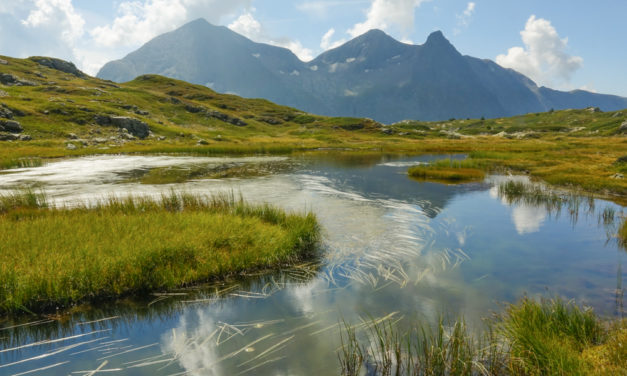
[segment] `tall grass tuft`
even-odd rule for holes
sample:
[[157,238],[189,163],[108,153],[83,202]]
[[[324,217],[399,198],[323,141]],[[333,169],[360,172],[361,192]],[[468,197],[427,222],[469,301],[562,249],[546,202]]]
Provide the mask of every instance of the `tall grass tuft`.
[[609,328],[590,310],[581,308],[572,302],[566,302],[560,299],[534,301],[526,298],[515,304],[508,306],[502,314],[487,322],[486,330],[480,334],[476,334],[468,329],[463,320],[447,323],[440,319],[435,327],[415,326],[408,330],[402,330],[390,323],[372,323],[360,336],[356,329],[345,324],[339,356],[343,375],[358,375],[362,374],[387,376],[410,375],[555,375],[622,374],[627,364],[624,341],[627,337],[627,321],[624,320]]
[[274,268],[297,261],[314,253],[317,248],[319,229],[314,214],[292,214],[268,205],[250,205],[231,194],[208,197],[171,193],[156,199],[140,197],[110,198],[89,206],[49,208],[43,195],[27,192],[0,197],[0,313],[16,313],[20,311],[44,311],[63,306],[132,294],[142,294],[157,290],[164,290],[260,269]]

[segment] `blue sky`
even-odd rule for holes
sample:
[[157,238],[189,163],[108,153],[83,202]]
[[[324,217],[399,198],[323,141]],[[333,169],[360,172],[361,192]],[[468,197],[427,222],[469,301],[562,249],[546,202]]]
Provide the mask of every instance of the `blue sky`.
[[626,0],[600,0],[596,2],[580,0],[472,0],[141,0],[2,0],[0,7],[0,54],[18,57],[49,55],[71,60],[88,73],[93,74],[107,61],[123,57],[157,35],[171,30],[191,20],[202,17],[213,23],[228,26],[256,41],[288,47],[304,60],[308,59],[371,28],[379,28],[396,38],[409,43],[422,44],[430,32],[440,29],[461,53],[497,61],[501,65],[519,70],[541,85],[567,90],[582,88],[599,92],[627,96],[627,29],[624,25],[627,6]]

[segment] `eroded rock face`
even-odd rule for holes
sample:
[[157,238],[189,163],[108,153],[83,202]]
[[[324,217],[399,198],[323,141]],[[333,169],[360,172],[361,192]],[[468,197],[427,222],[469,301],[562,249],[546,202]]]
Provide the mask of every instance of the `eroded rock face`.
[[143,139],[149,136],[150,132],[149,126],[145,123],[137,119],[121,116],[97,115],[95,118],[96,123],[102,126],[115,126],[119,128],[125,129],[131,134],[136,137]]
[[247,126],[247,123],[240,119],[218,111],[208,109],[203,107],[190,105],[191,104],[186,104],[185,107],[186,110],[191,113],[199,113],[203,114],[208,117],[217,119],[224,122],[237,126]]
[[84,78],[88,76],[78,69],[73,63],[59,59],[55,58],[45,57],[31,57],[29,59],[49,68],[73,75],[80,78]]

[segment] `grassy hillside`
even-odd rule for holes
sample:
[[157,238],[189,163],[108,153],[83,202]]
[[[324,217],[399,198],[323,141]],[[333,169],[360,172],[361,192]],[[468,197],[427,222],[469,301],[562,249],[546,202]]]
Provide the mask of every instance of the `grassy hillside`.
[[[153,75],[145,75],[122,85],[90,77],[67,69],[68,73],[48,66],[55,66],[39,58],[19,59],[0,57],[8,64],[0,64],[0,126],[16,120],[23,130],[19,133],[0,132],[0,138],[16,139],[11,141],[0,141],[0,169],[40,163],[42,158],[108,153],[185,153],[198,154],[235,153],[286,153],[332,147],[354,149],[358,151],[378,151],[402,153],[467,153],[487,170],[500,170],[527,173],[557,185],[575,187],[620,198],[627,194],[627,182],[619,176],[627,171],[627,163],[617,161],[627,154],[627,143],[620,126],[627,121],[627,110],[604,113],[594,109],[558,111],[495,119],[462,119],[437,122],[406,121],[390,125],[383,125],[368,119],[332,118],[314,115],[259,99],[248,99],[217,93],[205,87]],[[136,129],[142,127],[151,130],[146,138]],[[133,131],[122,130],[121,125]]]

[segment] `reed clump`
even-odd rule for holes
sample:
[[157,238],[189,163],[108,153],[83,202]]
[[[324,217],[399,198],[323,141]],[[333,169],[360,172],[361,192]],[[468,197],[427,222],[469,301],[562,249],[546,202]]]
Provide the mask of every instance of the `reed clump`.
[[627,365],[625,343],[627,332],[627,323],[622,321],[610,326],[603,322],[590,310],[581,308],[572,302],[566,302],[560,299],[535,301],[526,298],[515,304],[508,306],[503,313],[488,321],[485,330],[479,334],[470,330],[462,320],[447,322],[440,320],[435,327],[414,326],[407,330],[402,330],[390,323],[373,323],[359,334],[354,327],[346,326],[342,338],[342,345],[338,354],[343,375],[361,375],[365,369],[367,375],[579,375],[600,374],[619,375]]
[[23,311],[41,312],[78,303],[167,289],[291,263],[315,252],[319,230],[314,214],[290,214],[269,205],[250,205],[232,195],[206,197],[173,193],[157,198],[113,198],[101,201],[91,206],[83,205],[59,208],[49,207],[42,195],[27,192],[0,198],[0,314],[11,314]]
[[414,178],[438,182],[448,182],[457,183],[477,181],[482,181],[485,177],[485,173],[481,165],[471,159],[463,160],[442,159],[429,164],[414,166],[408,169],[408,175]]

